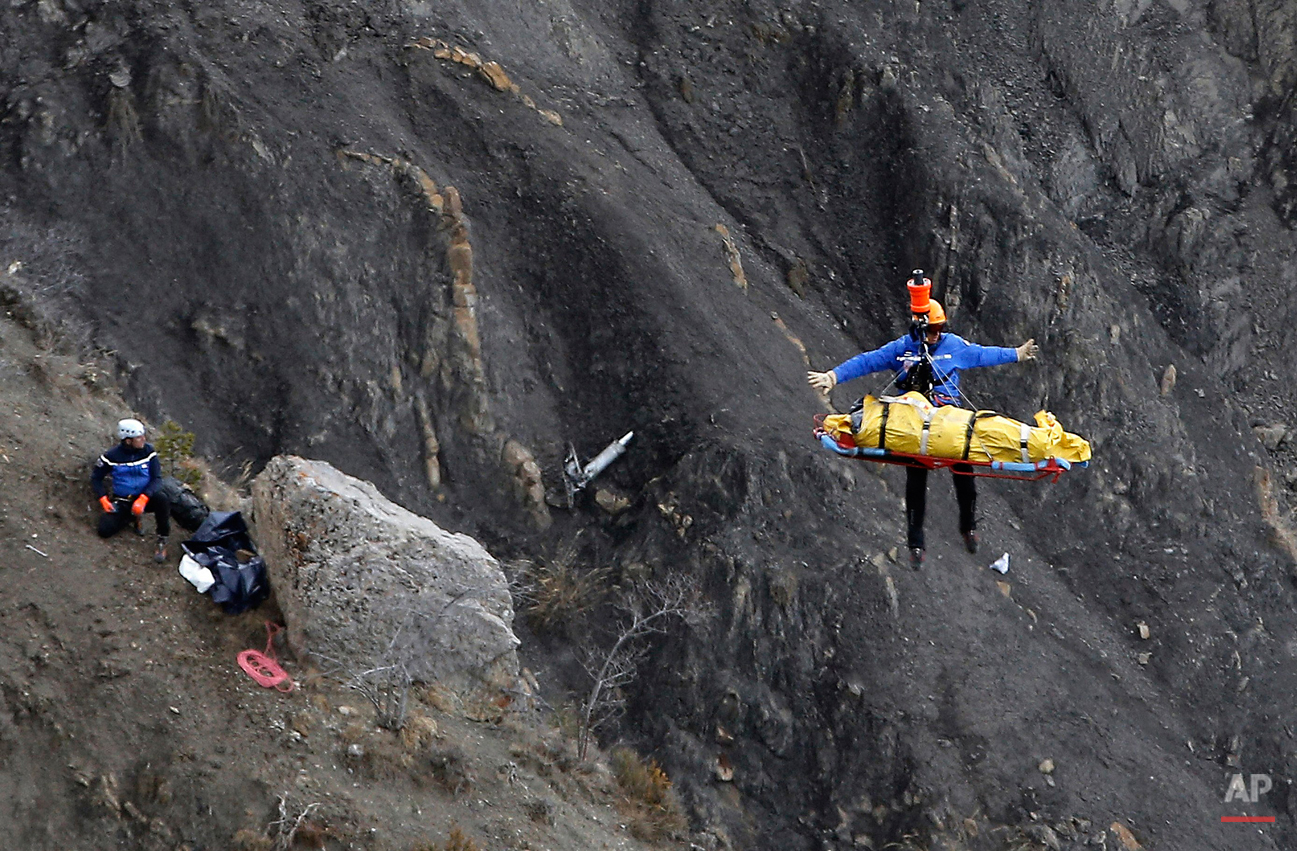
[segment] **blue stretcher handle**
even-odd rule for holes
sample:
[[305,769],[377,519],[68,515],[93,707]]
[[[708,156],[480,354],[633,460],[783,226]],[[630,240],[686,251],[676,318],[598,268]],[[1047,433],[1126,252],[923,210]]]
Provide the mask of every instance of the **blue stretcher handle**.
[[1033,472],[1048,468],[1052,462],[1065,471],[1070,470],[1072,465],[1069,461],[1062,459],[1045,459],[1037,462],[1014,462],[992,461],[990,465],[993,470],[1000,470],[1014,472]]
[[889,453],[884,449],[865,447],[845,448],[839,445],[833,438],[826,434],[822,434],[819,438],[823,446],[838,454],[849,457],[869,456],[874,457],[884,457]]
[[1047,466],[1047,462],[1014,462],[992,461],[990,464],[991,469],[999,471],[1022,472],[1033,472],[1039,469],[1038,464]]

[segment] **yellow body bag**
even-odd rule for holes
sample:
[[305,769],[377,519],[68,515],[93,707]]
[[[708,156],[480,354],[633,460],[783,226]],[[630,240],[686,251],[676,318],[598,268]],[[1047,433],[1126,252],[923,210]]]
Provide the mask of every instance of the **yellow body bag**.
[[825,416],[822,429],[841,445],[881,449],[910,454],[985,463],[993,461],[1034,462],[1054,458],[1074,463],[1088,461],[1091,456],[1089,443],[1077,435],[1065,432],[1052,413],[1043,410],[1035,414],[1035,427],[990,411],[973,411],[953,406],[936,406],[916,391],[897,397],[865,397],[861,408],[851,413]]

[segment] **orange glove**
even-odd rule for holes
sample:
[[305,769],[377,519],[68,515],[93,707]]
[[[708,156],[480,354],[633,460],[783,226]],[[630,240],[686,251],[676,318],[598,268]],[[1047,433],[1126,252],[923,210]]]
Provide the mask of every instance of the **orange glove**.
[[149,500],[147,495],[141,494],[133,501],[131,508],[132,514],[137,517],[142,515]]
[[99,497],[99,502],[102,508],[105,513],[115,513],[115,507],[107,495]]

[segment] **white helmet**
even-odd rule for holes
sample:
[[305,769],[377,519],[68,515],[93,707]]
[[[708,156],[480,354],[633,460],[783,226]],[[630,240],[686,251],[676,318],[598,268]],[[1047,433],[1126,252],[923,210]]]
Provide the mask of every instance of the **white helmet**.
[[142,423],[135,419],[128,418],[120,420],[117,425],[117,434],[119,439],[123,440],[145,436],[145,429]]

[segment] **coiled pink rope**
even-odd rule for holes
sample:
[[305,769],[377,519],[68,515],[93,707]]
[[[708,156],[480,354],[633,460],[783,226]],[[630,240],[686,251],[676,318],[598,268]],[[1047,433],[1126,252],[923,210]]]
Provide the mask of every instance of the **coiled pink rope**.
[[268,637],[265,651],[245,650],[239,653],[236,658],[239,665],[259,685],[286,693],[294,690],[295,684],[278,663],[273,650],[273,638],[282,628],[267,621],[266,625]]

